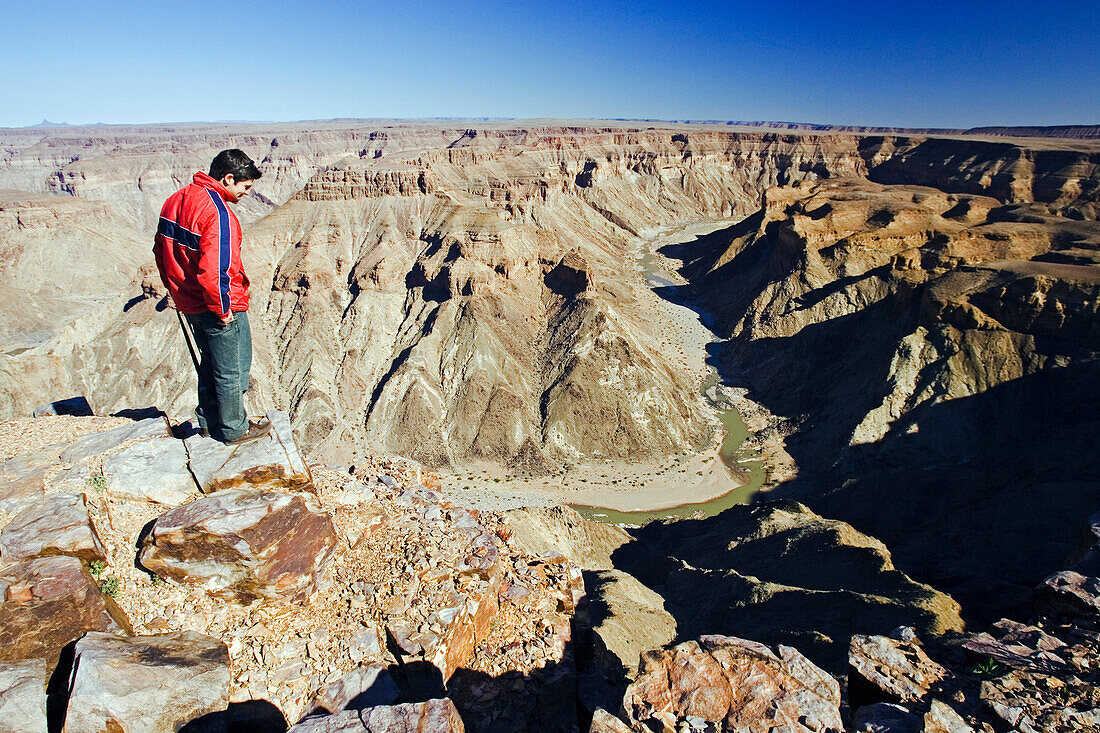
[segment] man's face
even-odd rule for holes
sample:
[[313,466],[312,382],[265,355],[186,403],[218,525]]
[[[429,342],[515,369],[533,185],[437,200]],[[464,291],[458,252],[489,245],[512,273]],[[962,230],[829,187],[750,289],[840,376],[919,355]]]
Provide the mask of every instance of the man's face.
[[254,180],[250,179],[237,182],[232,174],[227,174],[221,181],[222,184],[234,199],[239,199],[249,194],[254,184]]

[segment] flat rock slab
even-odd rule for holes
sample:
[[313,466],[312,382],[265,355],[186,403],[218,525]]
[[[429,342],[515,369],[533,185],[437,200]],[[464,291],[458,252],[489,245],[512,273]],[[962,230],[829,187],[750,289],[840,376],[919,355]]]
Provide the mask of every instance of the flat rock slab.
[[862,706],[853,713],[851,730],[855,733],[922,733],[923,723],[921,717],[902,706],[880,702]]
[[115,497],[148,501],[176,507],[199,494],[199,488],[188,467],[188,455],[182,441],[170,437],[158,436],[139,441],[105,458],[103,462],[103,473],[106,479],[108,492]]
[[465,733],[465,727],[452,701],[446,698],[439,698],[417,703],[373,707],[358,712],[350,710],[333,715],[308,718],[289,729],[288,733],[388,733]]
[[1039,596],[1065,613],[1095,618],[1100,617],[1100,578],[1085,575],[1072,570],[1064,570],[1056,573],[1045,579],[1038,589]]
[[813,664],[795,649],[781,645],[775,650],[757,642],[726,636],[703,636],[697,641],[684,642],[671,649],[660,649],[643,653],[638,677],[627,689],[622,703],[629,722],[638,730],[677,728],[677,723],[691,718],[721,724],[725,730],[747,733],[822,733],[827,729],[842,731],[839,685],[831,676]]
[[313,491],[312,476],[298,449],[288,416],[282,412],[273,411],[266,414],[273,426],[267,435],[239,445],[226,445],[214,439],[195,434],[185,440],[190,469],[203,492],[210,493],[234,487],[246,487]]
[[227,707],[230,672],[228,650],[221,640],[190,631],[164,635],[131,637],[91,632],[76,644],[73,674],[70,681],[69,700],[64,728],[65,733],[98,733],[115,730],[131,733],[158,733],[178,730],[187,723],[205,715],[222,711]]
[[924,717],[923,733],[974,733],[974,729],[954,710],[943,702],[933,699],[928,710]]
[[156,574],[183,582],[204,584],[212,593],[238,599],[303,597],[315,589],[317,575],[337,545],[335,529],[328,514],[320,511],[310,496],[244,488],[231,488],[203,497],[171,510],[159,517],[144,540],[139,559],[143,566]]
[[73,465],[102,454],[132,439],[159,436],[170,436],[170,428],[166,419],[159,417],[140,420],[130,424],[88,435],[77,440],[61,452],[60,459],[63,463]]
[[25,456],[19,456],[0,463],[0,511],[11,513],[20,511],[44,496],[45,475],[48,466],[58,458],[57,451],[44,450]]
[[66,556],[31,559],[0,570],[0,660],[9,661],[44,658],[52,672],[64,647],[91,631],[103,631],[132,634],[129,621],[113,600],[103,594],[80,560]]
[[365,729],[371,733],[465,733],[464,725],[455,706],[450,699],[443,698],[428,700],[424,702],[370,708],[359,712]]
[[358,710],[381,705],[388,705],[396,701],[400,694],[396,684],[384,665],[375,663],[351,671],[326,687],[307,708],[313,713],[335,713],[347,710]]
[[84,495],[59,493],[46,496],[35,505],[17,514],[0,533],[0,559],[5,563],[42,556],[69,555],[86,561],[97,560],[106,560],[106,551],[89,514]]
[[849,647],[849,688],[853,704],[860,702],[906,702],[919,700],[927,694],[933,685],[948,675],[944,668],[929,658],[920,646],[912,642],[905,642],[882,636],[853,635]]
[[0,733],[24,733],[30,731],[47,731],[46,702],[47,664],[44,659],[32,659],[19,662],[0,662]]

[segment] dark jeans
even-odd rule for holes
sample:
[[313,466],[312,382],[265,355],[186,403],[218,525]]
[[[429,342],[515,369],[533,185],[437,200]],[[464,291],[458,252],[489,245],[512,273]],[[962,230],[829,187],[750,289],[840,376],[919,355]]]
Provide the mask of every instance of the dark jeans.
[[243,395],[248,389],[252,350],[250,328],[246,312],[235,312],[233,321],[224,325],[215,314],[208,312],[200,314],[185,314],[190,325],[201,357],[198,372],[198,407],[196,411],[199,427],[208,429],[212,437],[222,440],[238,438],[247,431],[248,423],[243,402]]

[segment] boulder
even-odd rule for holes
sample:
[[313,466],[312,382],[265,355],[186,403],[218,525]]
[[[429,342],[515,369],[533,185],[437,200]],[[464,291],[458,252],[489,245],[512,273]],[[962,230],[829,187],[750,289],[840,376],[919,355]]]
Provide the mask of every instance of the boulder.
[[93,631],[76,643],[64,733],[98,733],[115,730],[130,733],[158,733],[178,730],[193,719],[226,710],[230,676],[228,648],[221,641],[195,632],[185,631],[173,634],[127,638]]
[[924,717],[924,733],[973,733],[973,729],[955,710],[939,700],[932,699],[929,710]]
[[351,710],[331,715],[322,715],[308,717],[290,728],[286,733],[362,733],[365,729],[358,711]]
[[129,621],[113,600],[102,593],[95,581],[78,559],[66,555],[28,560],[0,569],[0,654],[0,660],[8,661],[44,658],[50,670],[54,669],[63,648],[92,630],[132,634]]
[[0,533],[0,555],[5,563],[41,556],[68,555],[87,561],[96,560],[106,560],[106,551],[91,519],[84,495],[60,493],[47,495],[41,501],[17,514]]
[[726,731],[792,733],[809,731],[842,730],[839,684],[793,648],[780,645],[776,650],[759,643],[734,637],[704,636],[697,641],[684,642],[671,649],[660,649],[643,654],[638,676],[627,689],[623,702],[628,721],[638,729],[650,723],[675,726],[677,721],[693,716],[704,721],[722,723]]
[[139,441],[105,458],[103,462],[103,474],[106,479],[108,491],[115,497],[150,501],[175,507],[199,493],[198,486],[188,467],[188,455],[182,441],[169,437],[159,436]]
[[427,700],[423,702],[370,708],[359,712],[365,729],[370,733],[464,733],[465,729],[459,713],[450,699],[443,698]]
[[618,718],[601,708],[597,708],[593,714],[591,725],[589,729],[589,733],[632,733],[631,729]]
[[357,711],[349,710],[331,715],[309,717],[290,728],[289,733],[465,733],[464,725],[452,701],[444,697],[419,703],[411,703],[389,706],[380,706]]
[[874,703],[859,708],[852,716],[852,723],[851,728],[854,733],[922,733],[922,721],[920,717],[899,705],[887,703]]
[[389,705],[398,699],[399,691],[395,682],[383,665],[375,663],[351,671],[329,685],[317,695],[307,708],[313,713],[318,712],[336,713],[346,710],[359,710],[380,705]]
[[872,702],[905,702],[918,700],[926,695],[934,684],[944,678],[947,672],[943,667],[931,660],[916,642],[905,642],[883,636],[854,635],[851,639],[849,647],[849,690],[853,707]]
[[163,577],[190,583],[200,583],[216,594],[241,599],[303,597],[315,589],[317,575],[337,545],[337,537],[330,517],[304,496],[244,488],[230,488],[198,499],[166,512],[157,519],[143,541],[138,561],[147,569]]
[[47,730],[46,701],[47,664],[44,659],[31,659],[19,662],[0,662],[0,733],[24,733],[28,731],[43,731]]
[[266,414],[272,425],[271,431],[263,437],[237,445],[226,445],[211,438],[205,438],[198,434],[188,437],[185,441],[190,469],[203,492],[208,493],[236,487],[301,490],[313,491],[311,474],[297,447],[289,418],[285,413],[274,411]]

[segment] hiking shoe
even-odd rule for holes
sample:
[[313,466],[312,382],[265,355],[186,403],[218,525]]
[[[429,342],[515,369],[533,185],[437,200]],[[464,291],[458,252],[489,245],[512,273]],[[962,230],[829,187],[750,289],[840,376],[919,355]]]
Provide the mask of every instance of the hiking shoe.
[[224,440],[223,443],[227,445],[236,445],[250,441],[263,436],[269,433],[272,427],[270,422],[265,420],[262,424],[254,421],[249,421],[249,426],[244,434],[236,438]]

